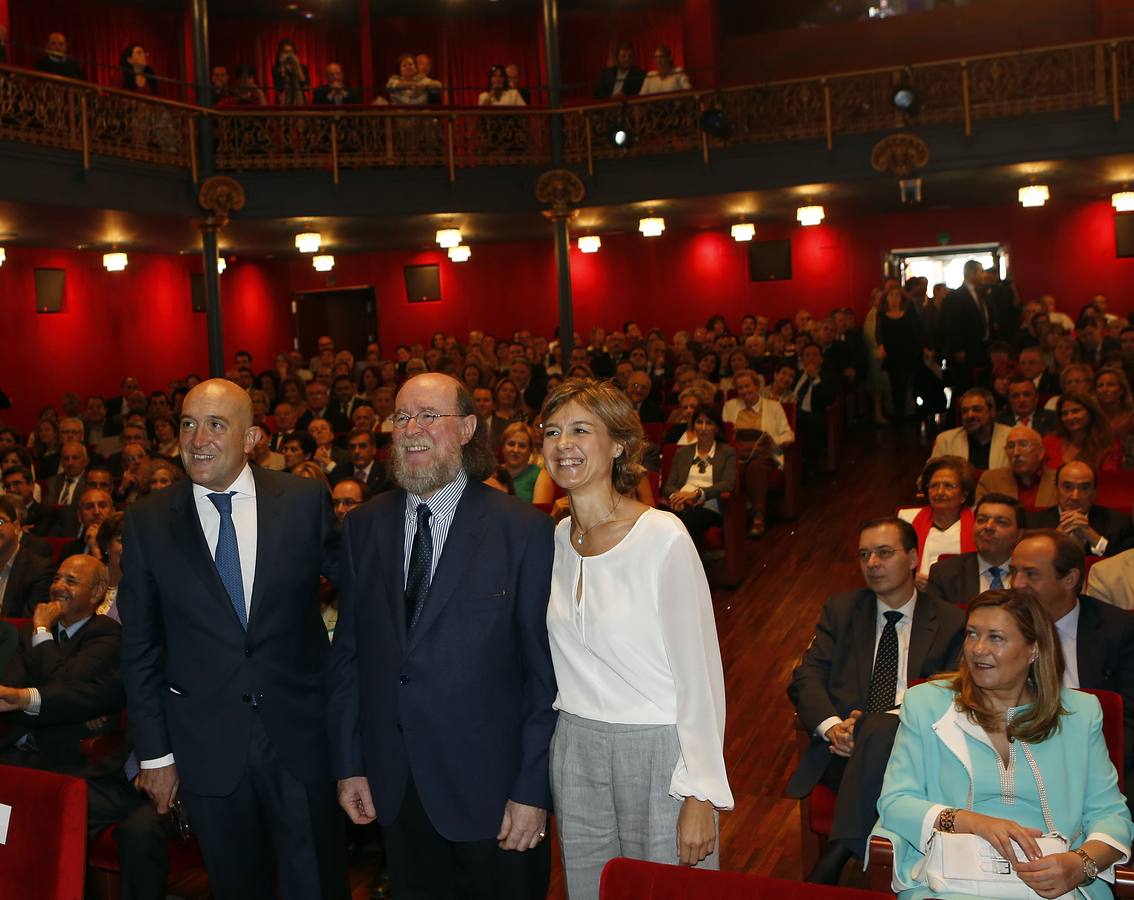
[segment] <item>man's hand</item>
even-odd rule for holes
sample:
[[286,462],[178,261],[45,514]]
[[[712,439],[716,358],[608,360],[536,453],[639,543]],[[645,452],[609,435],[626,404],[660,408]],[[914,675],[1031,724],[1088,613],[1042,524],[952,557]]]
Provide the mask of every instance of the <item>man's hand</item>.
[[338,802],[353,823],[357,825],[365,825],[376,820],[376,813],[368,781],[365,776],[352,776],[338,781]]
[[7,712],[11,712],[26,709],[30,702],[30,691],[26,689],[0,686],[0,713]]
[[86,528],[84,535],[85,544],[89,554],[100,561],[102,560],[102,555],[97,538],[100,526],[99,524],[92,524]]
[[522,804],[508,799],[506,804],[500,830],[497,837],[500,849],[522,851],[533,849],[546,837],[547,811],[543,808]]
[[1059,530],[1086,543],[1093,548],[1103,537],[1090,525],[1088,515],[1078,510],[1066,510],[1060,514]]
[[846,719],[828,729],[825,735],[830,744],[830,753],[848,758],[851,754],[854,747],[854,731],[857,721],[863,714],[861,710],[854,709]]
[[683,802],[677,824],[677,845],[679,865],[694,866],[713,852],[716,842],[716,828],[712,804],[693,797],[686,797]]
[[179,785],[179,779],[175,763],[158,768],[141,768],[134,782],[135,788],[149,796],[153,802],[159,815],[165,815],[176,798]]
[[63,606],[61,601],[51,601],[38,604],[33,611],[33,629],[43,627],[50,630],[59,618],[62,612]]
[[106,726],[109,720],[108,716],[104,715],[86,721],[84,724],[88,731],[95,732],[100,730]]

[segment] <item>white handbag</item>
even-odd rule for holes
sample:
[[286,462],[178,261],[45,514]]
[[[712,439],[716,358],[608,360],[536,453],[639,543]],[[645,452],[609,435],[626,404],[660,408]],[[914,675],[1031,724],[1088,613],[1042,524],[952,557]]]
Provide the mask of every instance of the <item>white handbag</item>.
[[[912,874],[914,878],[927,884],[936,893],[955,893],[1006,900],[1039,900],[1040,896],[1022,881],[1012,867],[988,841],[974,834],[958,834],[935,830],[930,837],[925,855],[914,868]],[[1028,746],[1022,742],[1018,743],[1032,770],[1037,786],[1047,834],[1036,839],[1043,856],[1066,852],[1071,848],[1068,840],[1056,832],[1048,804],[1045,785]],[[1073,891],[1060,896],[1057,900],[1073,900],[1079,892]],[[1013,842],[1019,860],[1027,859],[1019,847]],[[972,811],[972,792],[971,785],[966,809]]]

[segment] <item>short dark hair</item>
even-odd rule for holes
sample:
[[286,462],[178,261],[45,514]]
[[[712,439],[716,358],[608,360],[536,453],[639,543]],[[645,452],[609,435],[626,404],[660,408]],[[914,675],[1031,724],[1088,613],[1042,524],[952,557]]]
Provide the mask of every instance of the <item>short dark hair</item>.
[[34,484],[34,478],[30,469],[23,465],[6,467],[0,474],[0,478],[6,478],[12,475],[20,475],[30,484]]
[[694,410],[690,419],[690,423],[695,423],[698,418],[703,416],[711,420],[716,427],[719,435],[724,436],[724,425],[720,408],[713,404],[707,403],[699,403]]
[[349,432],[347,439],[348,443],[353,440],[359,437],[367,437],[372,446],[376,446],[377,443],[375,434],[371,431],[364,429],[354,429]]
[[896,516],[871,518],[860,524],[858,531],[859,538],[867,530],[887,526],[892,526],[898,529],[903,549],[908,552],[918,548],[918,541],[917,534],[911,523]]
[[978,513],[981,507],[986,504],[997,504],[1012,507],[1015,513],[1017,528],[1022,530],[1025,526],[1025,514],[1024,509],[1017,498],[1003,493],[991,492],[985,494],[978,500],[973,509],[974,515]]
[[104,558],[109,555],[111,541],[117,538],[121,539],[124,527],[124,513],[119,511],[113,513],[101,523],[98,529],[96,539]]
[[1033,538],[1048,538],[1054,546],[1053,565],[1058,577],[1063,578],[1073,570],[1078,570],[1079,577],[1074,589],[1077,595],[1081,590],[1085,581],[1086,560],[1083,545],[1075,539],[1055,529],[1032,529],[1024,532],[1021,536],[1021,540]]
[[[478,481],[484,481],[496,470],[498,463],[490,443],[488,429],[484,422],[478,418],[477,425],[472,438],[462,447],[462,466],[469,478]],[[456,391],[456,407],[461,416],[476,416],[476,408],[471,394],[465,385],[457,379],[452,378]]]
[[309,456],[313,456],[317,449],[317,444],[315,440],[308,432],[300,431],[295,431],[284,437],[280,444],[281,447],[285,444],[292,442],[297,442],[305,454]]

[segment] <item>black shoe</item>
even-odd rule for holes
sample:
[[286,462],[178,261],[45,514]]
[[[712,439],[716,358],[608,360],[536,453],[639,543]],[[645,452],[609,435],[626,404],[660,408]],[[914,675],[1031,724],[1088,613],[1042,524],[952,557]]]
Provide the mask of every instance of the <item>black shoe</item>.
[[819,861],[805,880],[807,883],[837,886],[840,880],[843,868],[853,855],[850,850],[836,843],[831,843]]

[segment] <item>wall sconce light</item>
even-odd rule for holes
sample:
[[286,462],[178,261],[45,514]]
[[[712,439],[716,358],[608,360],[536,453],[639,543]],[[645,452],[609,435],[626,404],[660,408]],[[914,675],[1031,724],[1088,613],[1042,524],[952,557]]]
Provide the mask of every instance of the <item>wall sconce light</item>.
[[595,253],[601,248],[601,238],[597,235],[583,235],[578,240],[578,247],[581,252],[586,253]]
[[466,245],[459,245],[448,248],[448,253],[449,259],[456,263],[466,262],[471,256],[471,249]]
[[315,253],[321,248],[321,235],[317,232],[298,233],[295,237],[295,247],[302,253]]
[[321,272],[331,271],[335,263],[334,255],[318,255],[313,257],[312,263],[315,270]]
[[2,266],[6,258],[6,253],[4,248],[0,247],[0,266]]
[[[1112,205],[1116,212],[1129,212],[1134,211],[1134,192],[1130,191],[1125,191],[1112,194],[1111,201]],[[3,252],[0,248],[0,262],[3,258]]]
[[117,272],[122,271],[127,267],[128,259],[127,254],[123,252],[113,252],[104,254],[103,259],[103,264],[108,272]]
[[797,220],[801,226],[807,227],[819,225],[825,219],[825,211],[823,206],[819,205],[813,205],[797,208]]
[[227,267],[227,263],[224,257],[218,257],[217,264],[217,269],[218,275],[223,274]]
[[731,237],[738,242],[748,242],[753,240],[755,233],[755,228],[753,224],[749,223],[738,223],[731,226]]
[[658,217],[647,217],[641,219],[639,223],[639,229],[642,235],[646,237],[656,237],[661,235],[665,229],[665,223],[664,218]]
[[462,236],[460,229],[456,228],[447,228],[436,231],[436,241],[441,248],[451,249],[461,244]]
[[1050,192],[1048,186],[1044,185],[1030,185],[1019,188],[1018,192],[1018,198],[1020,205],[1026,208],[1042,207],[1050,198]]

